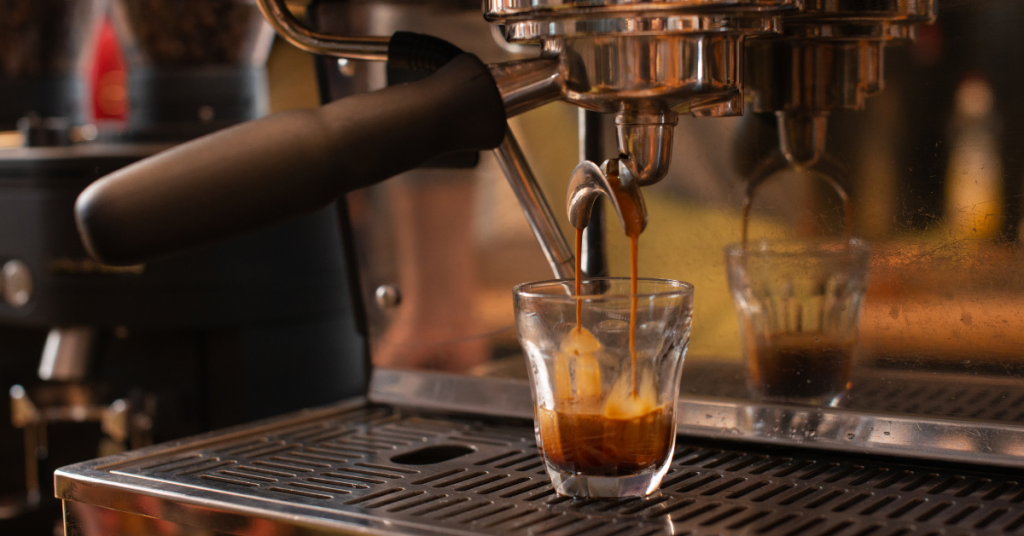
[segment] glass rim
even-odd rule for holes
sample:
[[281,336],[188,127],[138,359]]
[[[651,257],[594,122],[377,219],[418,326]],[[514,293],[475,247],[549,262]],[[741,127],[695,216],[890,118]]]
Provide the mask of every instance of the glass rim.
[[[763,239],[750,242],[746,247],[739,243],[730,244],[723,249],[727,257],[769,256],[774,257],[794,257],[812,255],[841,255],[850,252],[859,255],[866,255],[870,253],[870,246],[868,242],[857,237],[849,239],[808,239],[804,240],[794,239],[772,240]],[[800,250],[787,251],[779,247],[801,246]]]
[[[580,295],[570,294],[561,296],[536,292],[531,292],[528,288],[534,287],[560,285],[568,284],[572,288],[576,280],[567,278],[546,280],[520,283],[513,288],[513,295],[531,298],[544,298],[571,301],[581,300],[588,301],[635,297],[647,299],[686,295],[692,296],[694,292],[694,284],[670,279],[640,277],[637,282],[659,283],[668,285],[674,288],[661,291],[648,293],[584,294]],[[582,279],[581,282],[607,281],[612,282],[628,282],[632,279],[628,277],[588,277]]]

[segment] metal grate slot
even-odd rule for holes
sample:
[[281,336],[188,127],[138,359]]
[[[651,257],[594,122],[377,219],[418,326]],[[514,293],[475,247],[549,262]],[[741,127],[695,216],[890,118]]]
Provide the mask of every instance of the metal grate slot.
[[964,480],[963,477],[957,476],[952,477],[948,478],[931,488],[925,493],[932,494],[938,494],[943,492],[961,482]]
[[818,492],[821,488],[808,488],[799,491],[779,501],[778,504],[786,506],[794,504],[805,498]]
[[313,472],[313,469],[281,463],[262,460],[254,460],[252,464],[295,472]]
[[320,491],[328,492],[338,494],[348,494],[352,492],[350,491],[341,489],[333,487],[318,485],[299,483],[290,483],[289,486],[297,488]]
[[236,469],[265,475],[269,475],[281,477],[295,477],[297,474],[278,471],[262,468],[243,466],[239,465]]
[[807,509],[813,509],[821,507],[842,496],[846,493],[840,490],[833,490],[821,497],[809,502],[806,506]]
[[871,504],[863,509],[858,513],[861,515],[870,515],[880,511],[897,500],[897,496],[886,496]]
[[410,509],[441,500],[442,500],[448,496],[441,495],[443,496],[427,496],[414,501],[408,501],[388,509],[388,512],[399,512]]
[[706,477],[695,482],[684,486],[680,486],[676,491],[684,493],[692,491],[705,485],[718,480],[722,478],[722,475],[718,474],[713,474]]
[[766,458],[765,463],[750,470],[750,474],[761,475],[781,465],[791,462],[792,460],[788,458],[778,458],[776,459]]
[[781,477],[785,477],[797,472],[805,468],[814,464],[815,462],[808,460],[803,460],[799,461],[796,461],[789,466],[775,473],[774,476]]
[[817,536],[836,536],[842,533],[847,529],[855,525],[854,521],[846,520],[838,523],[828,528],[824,531],[819,533]]
[[727,498],[732,499],[737,499],[741,498],[762,488],[768,485],[768,482],[761,481],[757,481],[748,486],[747,486],[728,495]]
[[240,480],[222,477],[214,475],[200,475],[200,478],[207,480],[214,481],[222,483],[235,485],[249,487],[257,487],[259,484],[254,483]]
[[938,475],[933,473],[929,473],[923,475],[907,484],[901,488],[901,491],[913,491],[921,487],[925,484],[938,477]]
[[710,504],[701,505],[687,512],[682,512],[671,517],[673,521],[681,523],[698,517],[714,510],[722,505],[719,503],[712,503]]
[[175,474],[180,476],[193,474],[214,469],[220,467],[231,465],[235,463],[233,460],[228,460],[222,461],[216,458],[213,458],[197,464],[185,466],[179,470],[174,470]]
[[755,529],[755,534],[765,534],[770,532],[785,525],[798,518],[799,518],[799,514],[794,513],[783,515],[772,521]]
[[386,484],[385,480],[376,479],[359,476],[329,472],[322,472],[320,476],[345,481],[370,484]]
[[751,500],[754,502],[764,502],[782,493],[794,488],[796,486],[789,484],[781,484],[762,493],[756,496]]
[[304,497],[324,500],[328,500],[333,498],[332,496],[323,494],[292,489],[280,487],[267,488],[271,491]]
[[747,508],[738,506],[730,508],[723,512],[719,513],[700,523],[701,526],[713,526],[729,519],[740,513],[744,512]]
[[883,527],[880,525],[871,525],[854,534],[854,536],[868,536],[873,534]]
[[268,445],[262,445],[255,447],[241,450],[232,454],[234,456],[243,456],[251,459],[271,454],[274,454],[294,449],[300,445],[294,444],[289,444],[281,441]]
[[254,480],[258,482],[277,482],[279,479],[247,474],[235,471],[226,470],[222,470],[218,472],[223,475]]
[[822,517],[817,517],[802,524],[786,533],[785,536],[797,536],[802,535],[813,528],[818,526],[826,522],[826,519]]
[[732,452],[726,452],[723,456],[719,457],[704,465],[705,468],[716,468],[720,466],[733,461],[744,456],[744,453]]
[[180,462],[186,462],[191,463],[191,461],[202,458],[202,454],[190,454],[192,455],[181,456],[166,460],[140,468],[141,471],[153,472],[158,470],[163,471],[166,467],[171,467]]
[[731,530],[736,530],[741,529],[758,521],[769,515],[770,511],[758,511],[744,517],[730,525],[727,528]]
[[1012,533],[1024,526],[1024,514],[1022,514],[1013,521],[1005,526],[1003,530],[1006,533]]
[[990,525],[1008,512],[1008,508],[997,508],[976,523],[975,522],[974,528],[979,528],[979,529],[988,527]]
[[323,463],[283,456],[274,456],[269,459],[277,462],[281,462],[287,464],[296,464],[302,466],[307,466],[317,468],[328,468],[332,465]]
[[369,486],[361,484],[356,484],[342,481],[330,480],[322,478],[317,478],[311,477],[306,479],[311,482],[352,489],[369,489]]
[[535,453],[531,453],[521,457],[517,457],[510,460],[494,466],[494,467],[499,468],[507,468],[511,466],[516,465],[525,461],[532,461],[536,460],[539,456]]
[[798,477],[801,480],[812,480],[817,477],[838,467],[838,463],[830,462],[832,463],[821,463],[812,469],[810,469],[802,475]]
[[920,505],[925,504],[925,499],[912,499],[902,506],[889,513],[887,517],[891,519],[897,519],[909,513]]
[[347,463],[348,460],[337,456],[321,454],[322,453],[300,452],[291,452],[290,456],[299,458],[339,463]]
[[494,475],[482,479],[475,482],[471,482],[467,484],[457,487],[455,491],[468,491],[479,487],[508,477],[510,475]]
[[427,492],[423,491],[412,491],[410,492],[403,493],[396,495],[392,494],[377,501],[369,502],[364,504],[364,508],[371,509],[380,508],[398,503],[405,500],[422,495]]
[[933,518],[940,513],[953,505],[949,502],[943,502],[937,504],[933,507],[922,514],[915,519],[922,522],[927,521]]
[[377,498],[402,491],[404,488],[390,488],[378,491],[377,491],[364,496],[347,501],[345,504],[354,505],[373,500]]
[[701,493],[706,496],[711,496],[716,495],[746,481],[746,479],[742,478],[735,478],[726,482],[707,490]]
[[434,519],[443,520],[457,517],[477,509],[485,507],[493,503],[489,501],[484,502],[471,502],[461,507],[445,512]]
[[865,484],[869,482],[873,479],[888,472],[888,468],[868,468],[864,470],[864,474],[856,478],[848,483],[851,485],[857,486]]
[[943,522],[947,525],[957,525],[980,509],[980,507],[976,505],[971,505],[964,508],[947,519]]

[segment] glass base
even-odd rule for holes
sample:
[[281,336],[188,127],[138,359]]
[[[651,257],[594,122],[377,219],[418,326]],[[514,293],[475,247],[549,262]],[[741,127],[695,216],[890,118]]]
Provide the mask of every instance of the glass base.
[[560,495],[581,498],[621,498],[646,496],[658,490],[665,475],[669,469],[670,463],[666,462],[663,466],[655,470],[633,475],[621,476],[592,476],[581,474],[566,473],[548,463],[546,469],[555,490]]

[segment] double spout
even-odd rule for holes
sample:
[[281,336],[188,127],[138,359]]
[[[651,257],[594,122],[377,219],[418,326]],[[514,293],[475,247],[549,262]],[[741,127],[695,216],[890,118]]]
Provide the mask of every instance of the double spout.
[[574,228],[582,230],[588,225],[595,203],[600,196],[607,198],[623,226],[625,233],[629,236],[638,236],[647,226],[647,211],[639,186],[639,181],[633,176],[627,158],[606,160],[599,168],[594,162],[583,161],[574,169],[569,183],[566,203],[569,220]]

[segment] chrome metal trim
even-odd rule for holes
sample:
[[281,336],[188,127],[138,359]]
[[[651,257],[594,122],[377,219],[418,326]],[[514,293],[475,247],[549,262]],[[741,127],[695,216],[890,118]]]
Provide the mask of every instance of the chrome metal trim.
[[390,37],[366,36],[352,37],[323,34],[312,31],[295,18],[287,8],[286,0],[255,0],[265,19],[273,26],[276,32],[299,49],[316,54],[356,60],[386,61]]
[[414,407],[422,410],[530,419],[534,418],[531,388],[528,382],[522,380],[466,376],[457,374],[380,368],[376,367],[372,373],[368,396],[371,402],[402,407]]
[[490,65],[489,69],[494,78],[508,118],[557,100],[562,96],[562,79],[559,70],[559,62],[557,58],[542,57],[528,60],[508,62]]
[[520,147],[511,130],[509,128],[501,145],[493,151],[501,168],[517,198],[527,220],[542,249],[556,278],[573,278],[575,273],[575,256],[560,229],[551,208],[533,174]]
[[[723,398],[687,393],[685,385],[676,410],[678,434],[712,439],[794,446],[858,454],[891,455],[911,458],[1017,468],[1024,468],[1024,426],[1004,422],[875,412],[844,408],[819,408],[799,405],[763,404],[741,398]],[[371,379],[369,399],[380,403],[462,414],[532,418],[533,410],[529,382],[522,380],[462,376],[450,374],[376,368]],[[980,379],[976,385],[987,386]],[[963,381],[958,375],[953,381]]]

